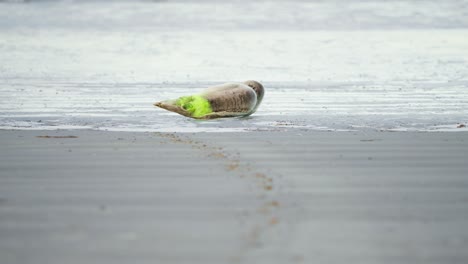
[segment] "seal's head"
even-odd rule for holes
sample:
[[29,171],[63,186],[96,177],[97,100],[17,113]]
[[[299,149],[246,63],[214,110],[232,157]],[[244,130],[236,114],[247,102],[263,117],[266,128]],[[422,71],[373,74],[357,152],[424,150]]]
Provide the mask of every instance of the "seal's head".
[[244,82],[244,84],[248,85],[250,87],[256,92],[257,96],[257,101],[256,106],[255,106],[253,111],[256,111],[262,100],[264,95],[264,89],[263,85],[256,81],[252,80],[249,80]]

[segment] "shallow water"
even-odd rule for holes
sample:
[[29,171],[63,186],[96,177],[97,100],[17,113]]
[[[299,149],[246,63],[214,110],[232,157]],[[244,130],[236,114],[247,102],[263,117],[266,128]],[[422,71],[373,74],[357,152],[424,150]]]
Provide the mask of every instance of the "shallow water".
[[[450,86],[437,84],[420,84],[407,90],[400,85],[389,86],[362,84],[336,84],[331,87],[330,83],[316,84],[289,84],[265,83],[268,90],[263,103],[257,113],[248,118],[235,118],[204,121],[190,119],[152,106],[156,100],[172,98],[192,93],[201,88],[187,88],[194,84],[119,83],[84,84],[80,83],[47,83],[42,85],[32,84],[16,84],[8,89],[2,89],[2,99],[0,120],[2,129],[90,129],[120,131],[200,132],[221,132],[270,130],[281,131],[290,129],[335,131],[340,130],[358,130],[365,129],[434,131],[445,130],[461,131],[466,129],[457,127],[468,120],[468,94],[462,92],[466,87],[460,84]],[[202,87],[211,85],[207,83],[198,85]]]
[[[336,131],[341,130],[463,131],[468,120],[468,12],[467,1],[410,1],[386,2],[376,1],[288,2],[266,1],[255,3],[244,1],[220,4],[212,1],[172,1],[157,3],[149,1],[120,1],[111,3],[103,1],[41,1],[25,4],[0,2],[0,60],[0,129],[87,129],[129,131],[174,131],[179,132],[285,130],[291,129]],[[267,89],[263,104],[252,117],[205,121],[192,120],[153,107],[153,102],[198,92],[211,84],[254,79],[263,83]]]

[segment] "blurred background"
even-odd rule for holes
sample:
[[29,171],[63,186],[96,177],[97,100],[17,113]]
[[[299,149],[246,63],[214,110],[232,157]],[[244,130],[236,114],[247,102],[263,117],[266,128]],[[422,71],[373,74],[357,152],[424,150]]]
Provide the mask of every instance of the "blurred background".
[[82,81],[136,81],[161,82],[242,80],[252,78],[268,81],[375,81],[431,80],[435,81],[468,80],[466,34],[455,31],[468,28],[468,1],[462,1],[293,1],[188,1],[31,1],[5,1],[0,7],[0,55],[2,79],[15,78],[28,78]]

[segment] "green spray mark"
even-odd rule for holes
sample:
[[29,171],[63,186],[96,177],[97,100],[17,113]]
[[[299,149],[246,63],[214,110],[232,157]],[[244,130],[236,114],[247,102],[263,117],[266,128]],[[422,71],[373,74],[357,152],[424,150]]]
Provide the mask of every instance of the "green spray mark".
[[212,113],[212,110],[211,105],[208,100],[198,95],[193,95],[191,96],[187,96],[181,97],[176,101],[176,105],[181,107],[185,110],[189,112],[193,117],[201,117],[207,114]]

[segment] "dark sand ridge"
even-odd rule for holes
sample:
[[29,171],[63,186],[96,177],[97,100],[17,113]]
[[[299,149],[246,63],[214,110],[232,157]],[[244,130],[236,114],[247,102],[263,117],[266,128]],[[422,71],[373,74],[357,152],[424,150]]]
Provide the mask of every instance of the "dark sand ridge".
[[288,132],[221,133],[178,134],[164,133],[117,133],[90,131],[0,131],[0,256],[7,263],[117,263],[133,261],[140,263],[312,263],[467,263],[468,230],[466,223],[468,216],[468,167],[466,160],[468,133],[303,132],[293,129]]

